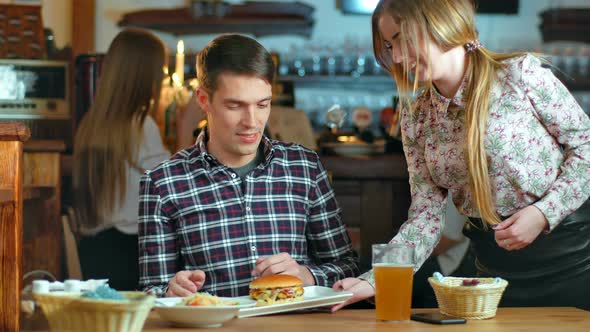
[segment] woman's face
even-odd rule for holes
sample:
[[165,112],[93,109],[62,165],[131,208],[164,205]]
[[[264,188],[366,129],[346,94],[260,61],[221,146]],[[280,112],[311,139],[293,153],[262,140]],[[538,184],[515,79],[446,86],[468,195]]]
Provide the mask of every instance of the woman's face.
[[[409,36],[405,36],[401,34],[400,27],[391,15],[384,14],[379,19],[378,23],[379,31],[383,39],[383,42],[389,53],[394,64],[404,66],[404,61],[402,53],[402,44],[406,46],[408,50],[408,67],[403,70],[411,74],[415,73],[415,68],[418,61],[420,65],[417,77],[418,81],[423,81],[429,78],[434,81],[441,77],[441,61],[442,53],[439,47],[429,39],[424,45],[429,51],[429,59],[426,58],[426,52],[423,50],[416,50]],[[428,67],[430,67],[431,77],[428,77]]]

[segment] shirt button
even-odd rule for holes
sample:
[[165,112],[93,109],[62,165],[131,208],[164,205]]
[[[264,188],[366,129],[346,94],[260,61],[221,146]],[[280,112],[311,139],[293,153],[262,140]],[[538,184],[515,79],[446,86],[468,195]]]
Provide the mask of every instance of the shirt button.
[[253,252],[257,250],[256,246],[251,246],[250,250],[251,248],[251,252],[252,250]]
[[235,178],[236,176],[235,172],[234,174],[233,172],[231,175],[232,178]]
[[251,207],[250,206],[246,206],[246,211],[251,211]]

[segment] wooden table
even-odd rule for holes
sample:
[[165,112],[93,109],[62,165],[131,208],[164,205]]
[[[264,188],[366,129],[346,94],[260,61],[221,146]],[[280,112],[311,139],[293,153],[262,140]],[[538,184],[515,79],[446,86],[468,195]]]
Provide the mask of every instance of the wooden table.
[[[467,331],[489,332],[504,331],[528,331],[543,332],[590,331],[590,311],[567,307],[553,308],[542,307],[544,308],[500,308],[495,318],[484,320],[468,320],[466,324],[454,325],[435,325],[411,321],[403,322],[383,322],[375,320],[374,310],[341,310],[334,314],[326,313],[281,314],[279,315],[234,319],[224,324],[224,326],[214,330],[221,332],[225,331],[256,332],[274,329],[283,332],[316,331],[330,332],[385,331]],[[175,328],[160,319],[153,311],[149,317],[144,327],[144,331],[159,332],[174,332],[191,330]],[[435,309],[418,309],[414,311],[432,311]]]

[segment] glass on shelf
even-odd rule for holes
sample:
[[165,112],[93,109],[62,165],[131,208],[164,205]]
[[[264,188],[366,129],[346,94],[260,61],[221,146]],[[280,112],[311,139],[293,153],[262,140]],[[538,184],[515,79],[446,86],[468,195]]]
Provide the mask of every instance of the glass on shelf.
[[590,79],[589,66],[590,68],[590,49],[587,47],[581,47],[578,53],[577,57],[577,61],[578,65],[577,67],[578,73],[577,71],[577,76],[583,79],[588,80]]
[[337,133],[339,128],[341,128],[344,123],[346,116],[346,111],[337,104],[330,107],[326,113],[325,120],[326,120],[326,124],[330,129],[332,133]]

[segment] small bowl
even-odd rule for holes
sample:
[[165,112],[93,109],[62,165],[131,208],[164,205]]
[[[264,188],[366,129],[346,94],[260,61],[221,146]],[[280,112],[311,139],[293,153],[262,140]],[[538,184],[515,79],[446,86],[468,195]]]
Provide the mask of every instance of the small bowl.
[[204,328],[210,328],[221,327],[223,323],[228,321],[237,316],[240,309],[242,308],[254,306],[256,302],[248,299],[236,298],[222,298],[220,299],[237,300],[238,305],[218,306],[192,306],[176,305],[182,298],[164,298],[162,299],[157,299],[154,309],[160,316],[164,320],[168,321],[173,325],[179,327]]
[[223,323],[232,319],[238,315],[239,308],[235,307],[216,307],[212,306],[188,307],[174,306],[176,307],[156,307],[155,311],[159,314],[161,318],[171,323],[175,326],[180,327],[210,328],[221,327]]

